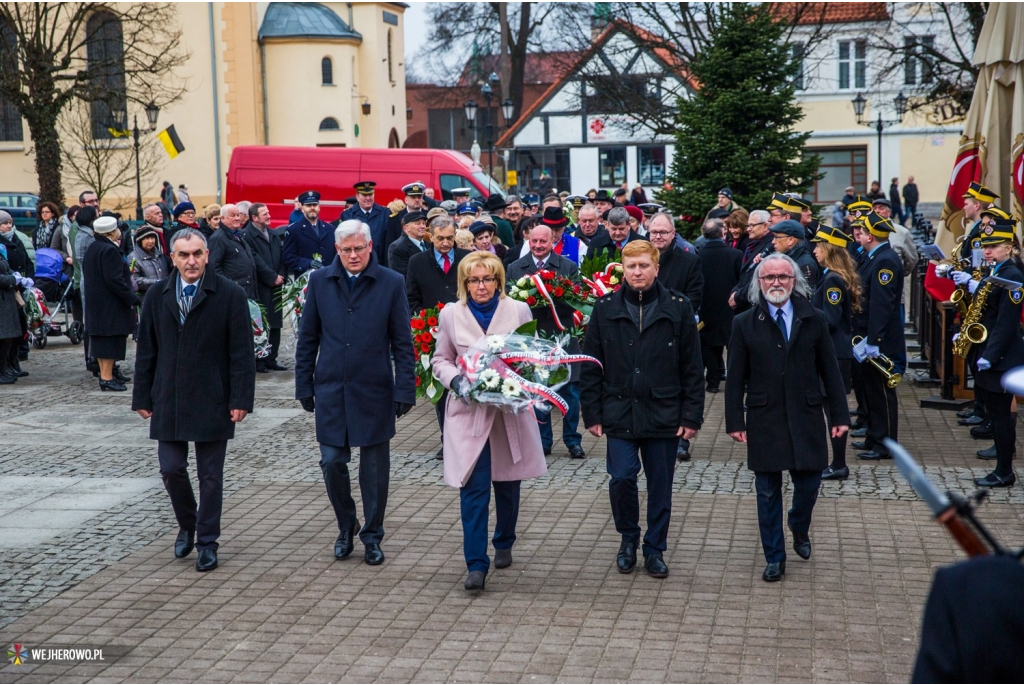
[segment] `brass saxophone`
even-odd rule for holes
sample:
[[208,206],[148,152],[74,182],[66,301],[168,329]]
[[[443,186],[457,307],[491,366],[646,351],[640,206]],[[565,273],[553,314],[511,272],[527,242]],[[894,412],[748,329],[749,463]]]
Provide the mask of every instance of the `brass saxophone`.
[[[950,296],[950,301],[956,305],[961,318],[966,317],[971,300],[971,296],[966,286],[958,286]],[[948,273],[952,271],[967,271],[970,267],[970,260],[961,260],[949,259],[941,261],[936,267],[936,274],[941,277],[947,277]],[[980,269],[977,269],[972,272],[972,279],[980,280],[982,274]]]
[[[986,327],[980,323],[990,293],[995,286],[992,282],[985,282],[977,290],[965,315],[962,317],[959,336],[953,343],[953,351],[956,356],[966,359],[971,345],[985,342],[988,333]],[[974,271],[976,278],[980,276],[980,271]]]

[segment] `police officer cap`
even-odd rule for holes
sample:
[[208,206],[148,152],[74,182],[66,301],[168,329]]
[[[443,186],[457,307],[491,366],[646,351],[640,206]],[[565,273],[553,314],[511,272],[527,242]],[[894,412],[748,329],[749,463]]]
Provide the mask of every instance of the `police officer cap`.
[[455,215],[458,209],[459,204],[452,200],[445,200],[440,203],[439,207],[445,210],[446,213],[450,215]]
[[423,195],[425,191],[425,186],[420,182],[413,182],[402,187],[402,190],[405,195],[413,197]]
[[663,207],[656,203],[643,203],[638,206],[645,216],[652,216],[658,212],[662,211]]
[[475,204],[471,202],[461,203],[457,208],[456,213],[459,216],[470,214],[477,214],[477,208]]
[[297,199],[299,203],[303,205],[316,204],[320,203],[321,196],[319,192],[310,190],[311,191],[306,191],[300,194]]
[[455,188],[450,191],[453,196],[468,196],[472,193],[470,188]]
[[539,205],[540,199],[538,195],[534,193],[531,193],[526,195],[523,199],[524,203],[532,207],[535,207]]
[[402,218],[401,224],[404,226],[409,223],[416,221],[424,220],[427,218],[426,214],[420,211],[414,211],[412,212],[407,212]]
[[471,224],[468,230],[475,236],[476,236],[484,232],[489,232],[494,233],[495,227],[483,221],[476,221]]
[[802,224],[793,220],[785,220],[776,224],[770,228],[771,232],[778,234],[787,235],[796,238],[805,238],[806,232]]
[[374,193],[374,189],[377,183],[373,181],[361,181],[354,185],[355,190],[360,194],[370,194]]
[[577,210],[583,206],[587,202],[587,198],[583,196],[577,195],[573,195],[566,198],[566,202],[572,203],[573,208]]

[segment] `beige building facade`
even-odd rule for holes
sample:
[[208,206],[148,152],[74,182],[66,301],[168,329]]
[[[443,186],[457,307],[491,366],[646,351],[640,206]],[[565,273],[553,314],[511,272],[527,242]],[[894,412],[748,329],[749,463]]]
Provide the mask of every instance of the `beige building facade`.
[[[188,186],[189,196],[197,206],[239,198],[224,198],[225,180],[232,149],[239,145],[382,147],[401,147],[406,133],[404,42],[404,3],[286,3],[213,2],[174,4],[182,33],[182,47],[190,57],[177,74],[187,87],[181,99],[161,109],[155,132],[142,133],[151,139],[172,124],[185,149],[174,160],[161,153],[158,167],[142,174],[143,201],[157,200],[163,180]],[[36,192],[38,188],[28,127],[23,124],[23,141],[0,141],[0,190]],[[134,206],[134,184],[105,199],[103,206]],[[65,173],[64,185],[68,203],[73,203],[82,189]],[[135,114],[145,129],[146,115],[129,107],[129,123]]]

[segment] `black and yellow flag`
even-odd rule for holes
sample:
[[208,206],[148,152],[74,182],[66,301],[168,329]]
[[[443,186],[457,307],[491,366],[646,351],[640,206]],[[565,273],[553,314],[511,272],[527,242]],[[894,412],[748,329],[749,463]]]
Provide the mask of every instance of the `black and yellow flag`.
[[158,134],[158,138],[162,143],[170,158],[172,159],[185,150],[184,146],[181,141],[176,132],[173,124],[166,129]]

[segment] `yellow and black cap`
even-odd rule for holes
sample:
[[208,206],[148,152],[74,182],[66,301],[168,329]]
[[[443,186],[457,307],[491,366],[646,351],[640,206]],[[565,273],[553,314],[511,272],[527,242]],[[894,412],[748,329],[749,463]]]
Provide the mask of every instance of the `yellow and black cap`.
[[888,239],[888,235],[896,231],[890,219],[883,217],[875,212],[872,212],[863,218],[863,227],[867,229],[871,234],[879,238]]
[[962,198],[972,198],[982,203],[992,203],[1001,198],[1001,196],[985,186],[977,182],[971,182],[970,186]]
[[402,191],[406,196],[415,197],[424,195],[425,187],[423,183],[419,182],[413,182],[402,187]]
[[979,241],[982,247],[1013,242],[1014,236],[1014,219],[1002,209],[993,206],[988,208],[981,213],[981,217],[988,217],[989,221],[982,227],[979,237]]
[[852,236],[848,235],[841,230],[831,226],[820,224],[817,231],[809,242],[816,243],[828,243],[845,249],[853,240]]
[[857,211],[864,212],[871,212],[873,208],[873,202],[861,195],[856,195],[853,202],[852,202],[847,205],[848,212],[852,213]]
[[377,182],[371,181],[362,181],[356,183],[354,187],[357,193],[366,195],[373,194]]
[[806,203],[802,200],[783,193],[775,192],[767,209],[769,210],[779,210],[787,212],[800,213],[805,207]]

